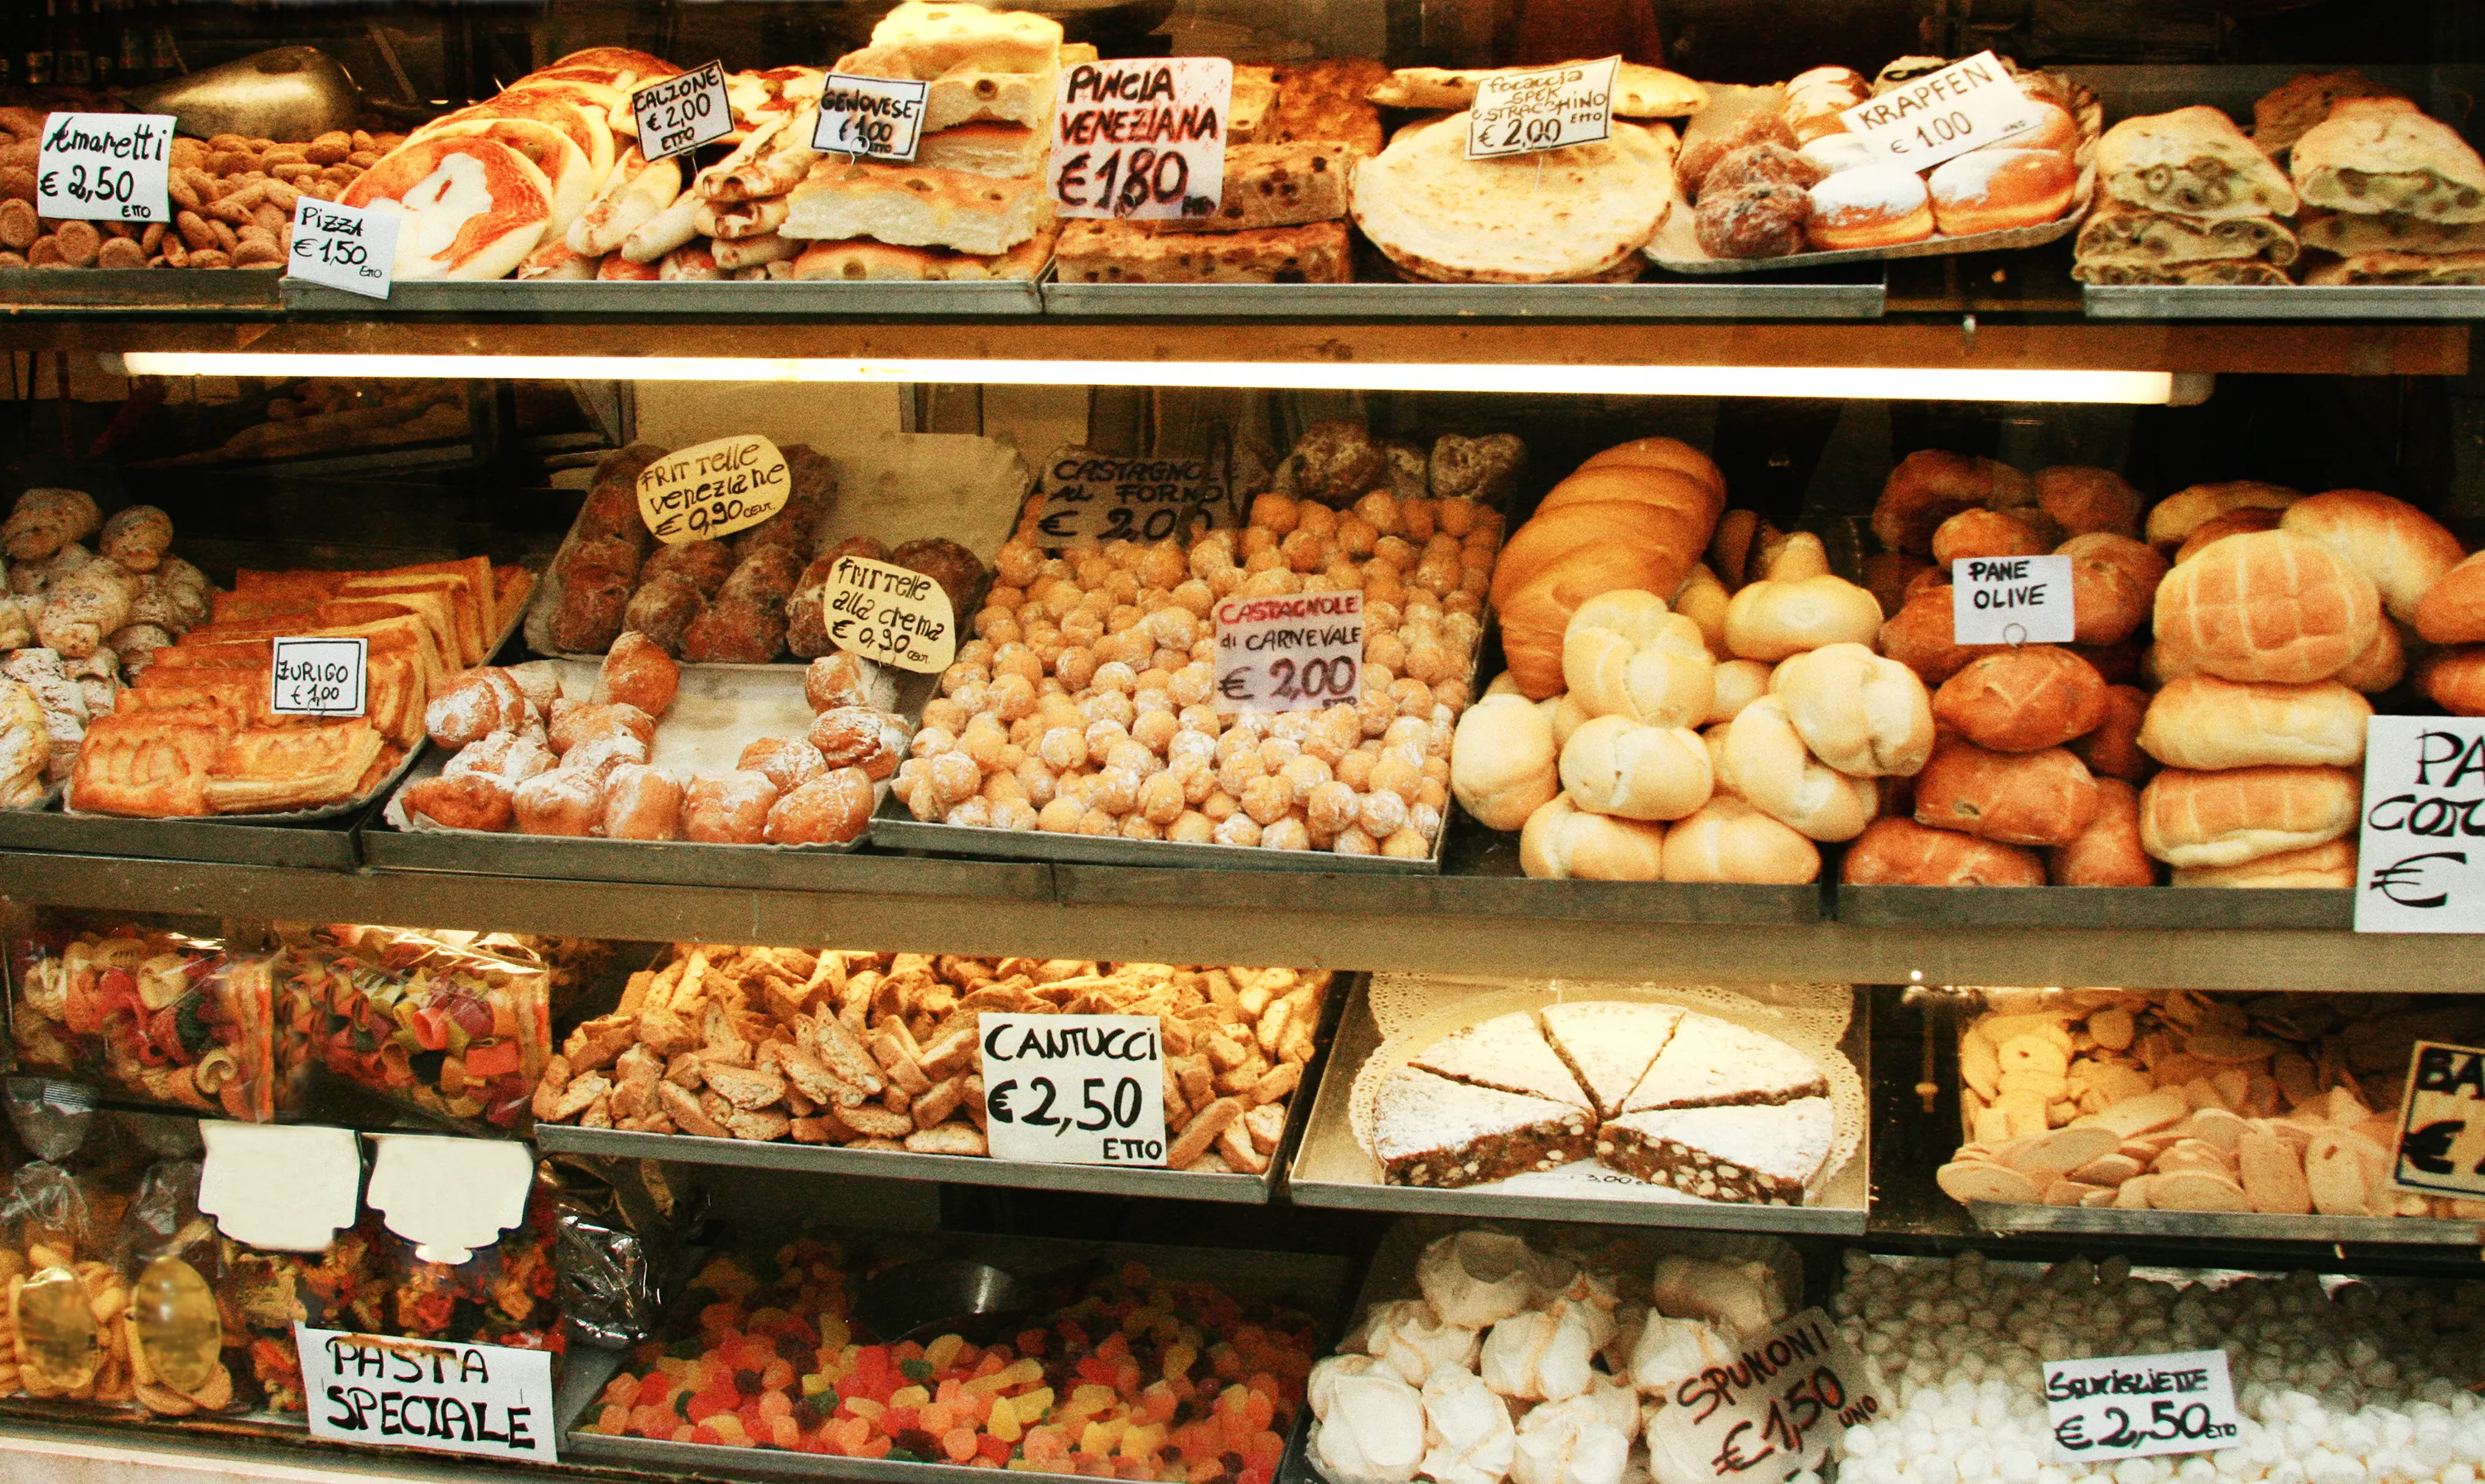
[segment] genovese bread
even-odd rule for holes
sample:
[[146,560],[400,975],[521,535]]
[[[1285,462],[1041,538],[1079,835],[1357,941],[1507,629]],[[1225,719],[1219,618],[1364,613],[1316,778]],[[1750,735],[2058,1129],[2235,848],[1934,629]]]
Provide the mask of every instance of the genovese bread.
[[788,238],[838,240],[866,237],[893,245],[942,248],[996,256],[1034,236],[1051,221],[1051,202],[1040,178],[1012,179],[826,156],[819,160],[791,196],[780,234]]

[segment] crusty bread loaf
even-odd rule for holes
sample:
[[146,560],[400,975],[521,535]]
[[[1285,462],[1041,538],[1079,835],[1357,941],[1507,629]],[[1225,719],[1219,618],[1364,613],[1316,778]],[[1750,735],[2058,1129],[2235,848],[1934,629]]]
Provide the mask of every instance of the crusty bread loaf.
[[1754,884],[1802,884],[1817,879],[1821,862],[1818,849],[1810,839],[1736,796],[1719,796],[1668,829],[1663,848],[1663,878],[1671,883],[1728,882]]
[[2139,830],[2139,790],[2124,780],[2111,777],[2096,779],[2098,808],[2089,826],[2075,838],[2047,851],[2047,874],[2050,884],[2061,886],[2110,886],[2142,887],[2155,885],[2157,869],[2144,849]]
[[2139,745],[2167,767],[2204,770],[2279,765],[2355,767],[2362,761],[2366,727],[2373,709],[2361,693],[2334,681],[2298,686],[2226,681],[2207,674],[2175,678],[2151,699],[2139,738]]
[[2485,162],[2454,128],[2422,113],[2408,99],[2345,100],[2294,143],[2289,159],[2294,185],[2306,205],[2361,213],[2397,212],[2430,221],[2466,224],[2485,222]]
[[[1530,699],[1545,699],[1562,692],[1563,635],[1579,606],[1595,595],[1620,588],[1652,588],[1669,567],[1666,554],[1623,542],[1594,543],[1564,551],[1529,566],[1525,580],[1506,589],[1496,588],[1491,601],[1499,615],[1508,672]],[[1495,571],[1496,581],[1514,569],[1505,553]]]
[[2215,771],[2167,769],[2157,774],[2142,793],[2142,839],[2152,856],[2176,867],[2228,866],[2341,838],[2357,826],[2361,779],[2352,769],[2327,767],[2257,767]]
[[2429,658],[2420,671],[2420,686],[2427,697],[2450,715],[2468,716],[2485,715],[2485,646],[2461,646],[2441,652]]
[[1460,717],[1453,740],[1450,785],[1452,794],[1466,811],[1488,828],[1515,831],[1558,792],[1557,750],[1550,719],[1538,705],[1511,691],[1483,697]]
[[2262,856],[2231,866],[2202,866],[2173,870],[2171,884],[2182,887],[2308,889],[2353,889],[2357,883],[2357,847],[2353,841],[2342,838],[2322,844]]
[[2042,886],[2047,882],[2043,863],[2035,851],[1980,839],[1950,830],[1929,828],[1905,818],[1885,818],[1874,821],[1847,850],[1842,866],[1841,882],[1856,885],[1977,886]]
[[2128,536],[2100,531],[2071,537],[2055,553],[2072,558],[2074,638],[2082,644],[2116,644],[2135,634],[2151,617],[2155,593],[2171,564],[2151,546]]
[[1566,796],[1557,796],[1529,816],[1521,831],[1519,851],[1522,873],[1534,878],[1654,881],[1662,878],[1665,828],[1662,824],[1583,812]]
[[2463,559],[2433,585],[2418,603],[2413,622],[2417,634],[2429,643],[2459,644],[2485,642],[2485,551]]
[[2000,652],[2002,645],[1960,645],[1955,641],[1953,597],[1947,584],[1921,589],[1879,628],[1877,643],[1883,653],[1913,669],[1927,686],[1939,687],[1979,655]]
[[1674,470],[1693,475],[1711,490],[1716,507],[1722,511],[1726,497],[1726,483],[1722,472],[1707,455],[1680,440],[1662,436],[1653,436],[1625,442],[1593,454],[1578,467],[1582,471],[1617,466]]
[[2320,544],[2372,580],[2390,617],[2412,623],[2422,597],[2466,555],[2458,538],[2434,519],[2405,501],[2369,490],[2337,490],[2310,497],[2289,506],[2280,517],[2280,528]]
[[2066,744],[2096,777],[2117,777],[2136,784],[2144,782],[2156,769],[2156,762],[2140,745],[2138,741],[2151,698],[2149,693],[2131,684],[2108,686],[2105,715],[2096,727]]
[[2199,104],[2161,115],[2127,118],[2107,130],[2098,143],[2094,158],[2100,188],[2109,198],[2203,219],[2295,214],[2300,202],[2285,174],[2219,109]]
[[2195,527],[2171,553],[2171,563],[2179,567],[2211,545],[2229,536],[2279,528],[2282,514],[2280,510],[2256,506],[2243,506],[2215,516]]
[[2105,717],[2107,684],[2090,663],[2062,648],[2047,645],[2028,645],[1976,658],[1940,687],[1931,703],[1933,718],[1980,746],[2001,752],[2025,753],[2057,747],[2095,728]]
[[1935,566],[1949,571],[1957,560],[1981,557],[2005,557],[2044,554],[2052,551],[2061,535],[2050,521],[2034,508],[2002,511],[1977,507],[1961,511],[1946,519],[1933,534],[1932,556]]
[[2159,586],[2153,614],[2157,644],[2177,651],[2205,672],[2230,679],[2300,684],[2333,678],[2374,644],[2382,619],[2379,594],[2370,579],[2318,543],[2280,529],[2236,535],[2217,542],[2174,568]]
[[1860,834],[1877,811],[1879,793],[1873,780],[1841,773],[1814,757],[1789,715],[1784,697],[1770,694],[1749,704],[1728,724],[1717,753],[1716,773],[1722,785],[1814,841],[1846,841]]
[[2034,504],[2034,489],[2027,475],[1997,461],[1937,449],[1921,449],[1907,455],[1892,472],[1871,518],[1873,532],[1888,551],[1929,555],[1934,531],[1950,517],[1973,506],[2004,510]]
[[2295,143],[2315,126],[2327,120],[2337,103],[2352,98],[2405,96],[2401,90],[2378,83],[2356,69],[2299,73],[2254,101],[2253,141],[2275,158],[2285,160]]
[[1082,220],[1066,224],[1054,248],[1055,276],[1062,282],[1087,283],[1346,283],[1352,280],[1351,249],[1345,225],[1333,222],[1237,231],[1161,233],[1134,221]]
[[1687,729],[1639,725],[1620,716],[1609,715],[1591,718],[1578,727],[1562,748],[1558,772],[1566,794],[1584,811],[1639,820],[1677,821],[1697,810],[1713,793],[1713,775],[1707,749],[1697,734]]
[[2109,470],[2083,466],[2056,466],[2037,471],[2032,477],[2037,506],[2071,536],[2101,532],[2137,539],[2144,502],[2139,491],[2120,475]]
[[1832,768],[1852,776],[1909,776],[1920,770],[1931,754],[1935,734],[1931,701],[1922,681],[1903,663],[1873,654],[1865,643],[1842,642],[1789,657],[1777,667],[1768,686],[1782,700],[1790,721],[1810,751]]
[[2159,502],[2148,512],[2144,538],[2170,554],[2197,528],[2214,518],[2239,508],[2253,507],[2280,510],[2305,497],[2301,492],[2282,486],[2256,481],[2231,481],[2192,485]]
[[1927,826],[1952,830],[2009,845],[2059,846],[2077,838],[2092,821],[2099,803],[2094,779],[2076,756],[2062,746],[2015,754],[1981,748],[1962,738],[1945,735],[1914,781],[1915,821]]
[[2264,216],[2210,220],[2113,201],[2100,202],[2078,232],[2074,250],[2080,264],[2092,268],[2121,268],[2146,271],[2173,264],[2250,260],[2283,268],[2302,256],[2299,240],[2280,220]]
[[840,240],[867,237],[894,245],[944,248],[963,253],[997,256],[1034,236],[1051,223],[1051,202],[1041,179],[1007,179],[957,172],[827,157],[820,161],[790,196],[780,236],[807,240]]

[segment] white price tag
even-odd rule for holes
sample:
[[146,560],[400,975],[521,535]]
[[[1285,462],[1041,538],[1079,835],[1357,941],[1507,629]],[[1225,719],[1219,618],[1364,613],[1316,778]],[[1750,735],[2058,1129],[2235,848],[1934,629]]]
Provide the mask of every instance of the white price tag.
[[422,1135],[371,1134],[377,1148],[365,1198],[390,1230],[416,1243],[416,1256],[428,1263],[461,1264],[523,1222],[536,1169],[530,1149],[522,1143]]
[[205,1119],[198,1123],[205,1150],[196,1201],[225,1235],[263,1250],[319,1253],[329,1247],[337,1232],[354,1225],[360,1208],[362,1171],[359,1144],[353,1129],[311,1125],[255,1124]]
[[2401,1132],[2396,1147],[2392,1184],[2403,1190],[2453,1199],[2485,1200],[2485,1049],[2420,1040],[2414,1047],[2400,1116]]
[[2238,1419],[2226,1353],[2220,1350],[2044,1362],[2044,1390],[2057,1458],[2064,1463],[2093,1463],[2124,1458],[2212,1451],[2227,1446],[2238,1435]]
[[1863,138],[1890,161],[1919,171],[2036,127],[2041,118],[1993,51],[1988,50],[1887,92],[1840,115],[1849,132]]
[[1188,515],[1209,503],[1223,501],[1225,490],[1210,459],[1122,458],[1073,445],[1056,450],[1046,471],[1044,501],[1037,522],[1040,542],[1049,549],[1058,550],[1120,539],[1157,543],[1182,534]]
[[390,296],[400,213],[370,211],[304,196],[298,198],[292,226],[287,277],[384,300]]
[[1166,1156],[1161,1024],[1157,1015],[1040,1015],[984,1012],[978,1018],[990,1152],[997,1158],[1047,1163],[1162,1166]]
[[721,61],[716,61],[640,89],[631,94],[631,104],[642,152],[650,160],[686,152],[731,133],[735,125]]
[[368,639],[360,637],[308,636],[272,639],[270,710],[275,714],[341,717],[363,716],[367,711]]
[[2353,928],[2360,932],[2485,932],[2485,718],[2376,715],[2368,718],[2357,864],[2360,879]]
[[957,648],[957,622],[946,591],[932,577],[885,562],[848,555],[839,557],[823,588],[824,621],[831,639],[842,651],[918,673],[937,673],[949,666]]
[[1670,1454],[1659,1477],[1702,1477],[1746,1484],[1773,1484],[1842,1451],[1844,1428],[1880,1417],[1887,1405],[1873,1390],[1871,1371],[1863,1357],[1842,1337],[1824,1310],[1815,1307],[1792,1316],[1738,1350],[1734,1367],[1713,1366],[1677,1384],[1669,1395],[1668,1427],[1651,1432],[1650,1444]]
[[545,1351],[351,1334],[295,1324],[295,1334],[312,1435],[322,1440],[553,1463],[557,1461],[551,1355]]
[[1480,81],[1470,114],[1465,155],[1471,159],[1498,157],[1603,141],[1610,138],[1614,86],[1620,55],[1592,62],[1571,63],[1538,69],[1487,76]]
[[2074,605],[2071,558],[2061,555],[1963,558],[1953,561],[1953,640],[1960,645],[1986,644],[2070,643],[2075,637]]
[[918,80],[865,77],[832,72],[826,77],[811,144],[814,149],[906,163],[915,158],[930,83]]
[[171,222],[168,195],[169,148],[178,121],[167,115],[52,113],[45,118],[37,163],[37,213],[42,218],[144,222]]
[[1357,590],[1220,600],[1212,610],[1216,641],[1215,704],[1217,711],[1270,713],[1318,709],[1355,702],[1361,694],[1360,665],[1364,648],[1363,594]]
[[1079,63],[1062,70],[1047,177],[1059,215],[1083,218],[1172,219],[1212,217],[1221,202],[1223,159],[1234,65],[1224,58],[1187,57]]

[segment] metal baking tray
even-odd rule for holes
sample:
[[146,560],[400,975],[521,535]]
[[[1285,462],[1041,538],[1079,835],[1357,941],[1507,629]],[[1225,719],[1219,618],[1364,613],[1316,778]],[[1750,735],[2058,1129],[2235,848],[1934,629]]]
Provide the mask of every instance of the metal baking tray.
[[[903,1239],[920,1258],[972,1258],[1029,1273],[1063,1267],[1085,1258],[1141,1262],[1162,1278],[1214,1282],[1230,1292],[1288,1304],[1324,1322],[1324,1347],[1337,1336],[1352,1289],[1351,1263],[1343,1256],[1304,1253],[1083,1242],[1033,1236],[944,1233],[823,1232],[818,1235],[888,1248]],[[630,1467],[651,1474],[686,1474],[707,1478],[817,1481],[827,1476],[881,1484],[989,1484],[997,1471],[951,1464],[900,1462],[615,1437],[582,1430],[604,1388],[628,1361],[623,1351],[576,1346],[566,1356],[559,1397],[575,1408],[560,1416],[562,1462],[593,1462]],[[1297,1456],[1312,1412],[1299,1403],[1288,1440],[1288,1459]],[[1002,1476],[1048,1480],[1076,1479],[1079,1475],[1012,1468]]]
[[461,282],[423,281],[395,283],[385,301],[288,278],[282,280],[282,306],[289,310],[331,311],[363,316],[423,313],[461,314],[492,313],[715,317],[853,315],[881,316],[1034,315],[1044,309],[1039,283],[1030,280],[942,283],[808,281],[698,281],[677,282],[522,281]]
[[371,795],[322,809],[271,815],[150,819],[71,813],[55,806],[46,810],[0,810],[0,848],[96,855],[337,870],[353,870],[360,862],[354,826],[362,815],[376,807],[428,745],[423,742]]
[[2355,893],[2351,890],[2138,887],[2073,887],[1973,888],[1840,884],[1836,889],[1834,915],[1842,923],[1874,927],[2139,929],[2299,931],[2350,931],[2353,926]]
[[239,310],[263,310],[272,316],[281,309],[277,274],[265,270],[141,268],[135,269],[52,269],[0,268],[0,303],[18,312],[58,309],[87,311],[121,310],[144,310],[152,315],[184,312],[224,315]]
[[1625,283],[1449,284],[1396,283],[1331,284],[1120,284],[1047,283],[1042,294],[1049,314],[1106,317],[1262,317],[1700,319],[1878,319],[1885,311],[1886,278],[1876,263],[1863,272],[1822,275],[1802,282],[1671,282]]
[[[1431,855],[1419,860],[1379,856],[1345,856],[1323,850],[1289,850],[1212,844],[1131,840],[1033,830],[1023,831],[921,822],[892,794],[883,800],[870,828],[874,843],[889,849],[972,856],[1049,861],[1093,866],[1146,866],[1184,870],[1399,877],[1438,876],[1451,824],[1447,819]],[[1197,896],[1185,894],[1181,900],[1193,903]]]
[[[1831,1181],[1822,1199],[1844,1203],[1794,1207],[1692,1201],[1609,1201],[1481,1189],[1441,1189],[1381,1184],[1373,1160],[1354,1138],[1349,1108],[1354,1077],[1382,1039],[1361,986],[1339,1022],[1323,1080],[1288,1178],[1289,1201],[1298,1205],[1440,1215],[1598,1224],[1860,1236],[1867,1228],[1873,1134],[1869,1105],[1857,1153]],[[1852,1019],[1840,1048],[1853,1063],[1870,1096],[1872,1082],[1869,996],[1856,993]]]
[[2466,321],[2485,320],[2485,285],[2115,285],[2084,284],[2082,293],[2083,312],[2091,319],[2152,320],[2262,320]]
[[1502,918],[1703,925],[1789,925],[1817,923],[1823,918],[1821,887],[1543,880],[1489,874],[1470,874],[1454,838],[1439,875],[1386,876],[1337,869],[1366,859],[1311,852],[1259,852],[1311,857],[1304,863],[1270,864],[1277,872],[1312,870],[1330,873],[1315,899],[1306,899],[1299,880],[1221,858],[1198,868],[1140,869],[1062,860],[1053,872],[1058,899],[1065,904],[1150,905],[1176,908],[1314,910],[1417,917]]
[[943,1155],[604,1129],[536,1122],[532,1136],[540,1150],[884,1178],[1250,1204],[1270,1204],[1300,1142],[1345,1002],[1361,997],[1362,975],[1338,974],[1325,996],[1313,1057],[1289,1103],[1285,1130],[1262,1175],[1075,1164],[1044,1164],[978,1156]]
[[2361,1217],[2068,1207],[2031,1203],[1976,1201],[1969,1204],[1969,1214],[1977,1228],[2003,1234],[2100,1235],[2145,1239],[2464,1246],[2485,1246],[2485,1221],[2419,1217]]

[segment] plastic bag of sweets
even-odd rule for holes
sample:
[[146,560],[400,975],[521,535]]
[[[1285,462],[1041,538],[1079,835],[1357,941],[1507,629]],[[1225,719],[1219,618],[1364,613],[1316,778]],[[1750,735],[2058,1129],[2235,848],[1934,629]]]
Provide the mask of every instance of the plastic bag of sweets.
[[697,1187],[678,1188],[654,1162],[566,1154],[548,1162],[561,1187],[555,1202],[559,1304],[569,1330],[583,1341],[617,1349],[655,1335],[667,1301],[683,1267],[691,1235],[701,1224],[706,1202]]
[[119,1201],[96,1197],[82,1180],[58,1165],[40,1158],[17,1169],[0,1199],[0,1283],[6,1283],[5,1348],[0,1348],[0,1394],[127,1406],[135,1400],[135,1381],[129,1354],[128,1284],[112,1255],[108,1238]]
[[160,1160],[145,1172],[122,1223],[122,1268],[128,1277],[130,1298],[123,1319],[137,1401],[158,1416],[177,1417],[233,1409],[242,1400],[234,1379],[234,1365],[247,1363],[245,1333],[225,1321],[217,1286],[223,1268],[221,1246],[212,1224],[196,1205],[202,1166],[193,1158]]
[[316,1255],[264,1251],[220,1236],[221,1278],[217,1294],[227,1333],[241,1336],[248,1350],[248,1381],[268,1410],[288,1413],[305,1412],[304,1385],[296,1346],[295,1324],[363,1334],[388,1334],[389,1300],[395,1289],[390,1264],[395,1244],[374,1216],[367,1214],[360,1224],[339,1233],[324,1252]]
[[348,925],[277,924],[274,929],[279,954],[276,971],[287,1038],[304,1044],[303,1062],[430,1116],[477,1130],[516,1128],[527,1119],[529,1102],[550,1054],[550,973],[543,963],[512,944],[495,951],[451,943],[422,931]]
[[97,1081],[119,1094],[212,1116],[264,1122],[275,1115],[280,1085],[275,1057],[269,957],[237,950],[223,940],[127,923],[98,930],[54,917],[11,943],[12,1035],[20,1068]]
[[523,1221],[491,1246],[476,1250],[466,1261],[454,1265],[420,1259],[415,1242],[391,1234],[392,1289],[386,1333],[414,1337],[560,1352],[563,1347],[555,1255],[560,1187],[549,1166],[539,1164]]

